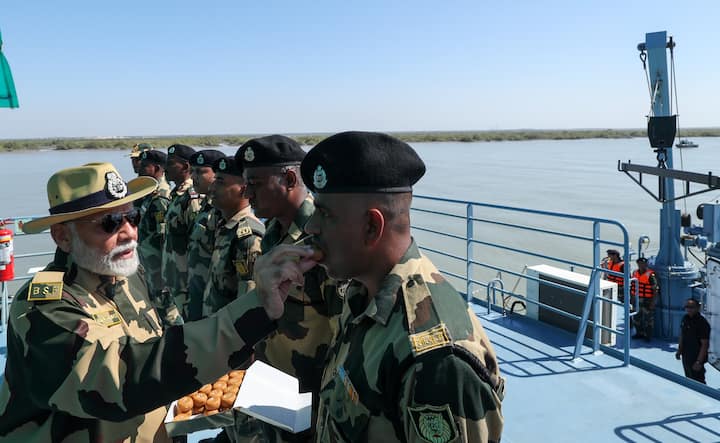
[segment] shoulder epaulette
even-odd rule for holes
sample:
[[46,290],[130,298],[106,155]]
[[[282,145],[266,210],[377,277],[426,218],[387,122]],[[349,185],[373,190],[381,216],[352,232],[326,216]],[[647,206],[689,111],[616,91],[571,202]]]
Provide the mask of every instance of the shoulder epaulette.
[[65,273],[60,271],[41,271],[36,273],[28,288],[28,295],[27,300],[36,302],[39,301],[53,301],[62,299],[63,289],[63,278]]
[[236,229],[236,237],[240,239],[248,237],[252,235],[256,235],[262,237],[264,234],[264,225],[256,226],[257,223],[252,223],[251,219],[246,218],[238,222]]

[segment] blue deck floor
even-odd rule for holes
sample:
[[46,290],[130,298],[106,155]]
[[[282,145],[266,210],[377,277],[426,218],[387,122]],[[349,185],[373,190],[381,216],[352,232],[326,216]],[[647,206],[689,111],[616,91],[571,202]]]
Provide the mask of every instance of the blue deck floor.
[[501,371],[507,379],[507,393],[503,408],[506,424],[503,441],[512,443],[525,442],[600,442],[617,441],[640,442],[720,442],[720,402],[686,387],[634,366],[622,367],[622,361],[601,353],[593,354],[591,348],[585,348],[579,362],[573,362],[574,335],[520,316],[487,319],[480,317],[498,354]]

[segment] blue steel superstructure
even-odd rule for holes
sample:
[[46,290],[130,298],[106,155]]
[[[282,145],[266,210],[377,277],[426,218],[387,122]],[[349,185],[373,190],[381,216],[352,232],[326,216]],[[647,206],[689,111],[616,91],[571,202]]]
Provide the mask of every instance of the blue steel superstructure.
[[[674,178],[659,176],[660,185],[664,190],[664,197],[660,214],[660,247],[656,256],[650,258],[650,266],[655,272],[659,280],[661,292],[655,313],[655,336],[671,339],[679,336],[680,321],[684,313],[683,307],[685,300],[692,295],[692,286],[699,276],[698,270],[693,263],[685,260],[681,247],[681,213],[675,206]],[[674,44],[672,40],[668,43],[666,31],[647,33],[645,43],[638,45],[639,50],[643,48],[647,51],[650,81],[652,116],[663,117],[672,115],[670,89],[670,79],[668,72],[667,54]],[[672,139],[667,147],[658,149],[658,161],[664,161],[666,169],[673,169]]]

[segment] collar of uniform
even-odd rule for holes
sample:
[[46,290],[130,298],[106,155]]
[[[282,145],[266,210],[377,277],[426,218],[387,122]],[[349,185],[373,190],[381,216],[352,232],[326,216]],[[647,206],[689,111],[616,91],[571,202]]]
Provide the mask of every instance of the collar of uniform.
[[93,292],[99,290],[104,296],[105,292],[103,287],[109,284],[115,283],[116,284],[124,282],[125,277],[115,277],[113,282],[113,277],[101,276],[81,267],[77,267],[77,275],[75,278],[75,283],[81,286],[89,292]]
[[275,246],[281,242],[286,243],[295,243],[304,233],[304,227],[314,212],[314,205],[312,197],[308,194],[308,196],[303,202],[299,208],[293,221],[289,227],[286,235],[282,237],[281,233],[282,227],[277,218],[273,218],[268,222],[266,232],[262,243],[266,243],[270,246]]
[[242,220],[251,214],[252,210],[250,205],[249,205],[237,212],[237,213],[225,223],[224,227],[227,229],[231,229],[235,227]]
[[297,241],[301,236],[305,234],[304,227],[314,212],[315,208],[312,196],[309,193],[298,210],[293,222],[288,229],[288,235],[292,238],[293,242]]
[[[376,295],[368,304],[367,308],[359,315],[353,319],[353,323],[359,323],[364,317],[368,317],[385,326],[396,302],[399,290],[404,290],[405,286],[412,275],[419,273],[418,265],[407,266],[407,262],[411,259],[420,257],[419,249],[413,239],[410,245],[405,253],[399,261],[385,277]],[[357,297],[367,297],[367,291],[365,287],[358,282],[354,281],[348,290],[348,303],[352,304],[351,300]]]
[[173,190],[173,193],[178,194],[182,194],[184,193],[193,186],[193,181],[191,177],[188,177],[185,181],[178,185],[177,184]]
[[157,179],[158,183],[158,186],[156,190],[156,194],[162,197],[169,198],[171,190],[169,184],[164,175],[162,175],[160,179]]

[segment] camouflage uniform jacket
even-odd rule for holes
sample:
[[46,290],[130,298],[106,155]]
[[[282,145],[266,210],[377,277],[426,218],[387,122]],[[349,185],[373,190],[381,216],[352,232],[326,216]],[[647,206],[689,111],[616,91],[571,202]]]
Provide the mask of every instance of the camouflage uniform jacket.
[[317,442],[499,442],[502,428],[501,401],[503,388],[494,351],[481,325],[464,300],[444,279],[430,261],[421,255],[414,241],[401,260],[388,274],[375,297],[368,300],[367,290],[360,282],[352,281],[346,292],[346,300],[340,323],[340,332],[333,344],[323,377],[317,431]]
[[215,239],[215,243],[210,264],[208,280],[204,295],[203,316],[207,316],[215,312],[236,298],[245,294],[254,287],[252,276],[255,259],[261,254],[261,239],[265,232],[265,226],[253,214],[250,206],[247,206],[217,228]]
[[202,318],[203,308],[203,297],[208,281],[210,264],[213,252],[217,227],[222,220],[222,214],[220,210],[212,206],[212,202],[207,198],[198,214],[190,236],[188,247],[188,293],[189,297],[188,320],[192,321]]
[[165,234],[165,215],[170,202],[170,187],[163,175],[158,181],[158,187],[155,192],[141,199],[140,211],[142,216],[138,229],[138,246],[137,250],[140,261],[145,270],[145,277],[151,302],[156,307],[164,325],[168,326],[179,323],[180,317],[179,312],[172,298],[163,293],[164,284],[161,273],[163,250]]
[[7,364],[0,390],[0,440],[23,442],[144,442],[168,440],[162,425],[168,403],[215,379],[247,359],[252,346],[275,328],[275,323],[269,320],[254,292],[231,304],[210,318],[162,331],[157,314],[147,300],[146,288],[142,275],[136,274],[126,279],[120,278],[115,282],[72,265],[69,270],[55,264],[65,261],[67,255],[58,250],[55,261],[19,290],[11,307],[7,341]]
[[[256,346],[256,357],[281,370],[298,378],[301,392],[319,392],[323,364],[330,344],[337,330],[338,319],[342,309],[342,301],[337,290],[336,282],[328,277],[323,267],[317,266],[305,274],[304,287],[291,292],[286,300],[284,313],[279,322],[278,331]],[[303,228],[314,212],[314,204],[309,196],[300,207],[294,220],[286,234],[282,234],[282,227],[276,218],[267,223],[266,233],[261,242],[263,254],[278,245],[296,243],[306,236]]]
[[203,196],[194,191],[192,179],[188,179],[172,191],[173,195],[165,217],[166,223],[166,233],[162,266],[162,277],[183,318],[187,319],[187,311],[189,302],[187,294],[188,268],[187,260],[188,242],[197,214],[200,210]]

